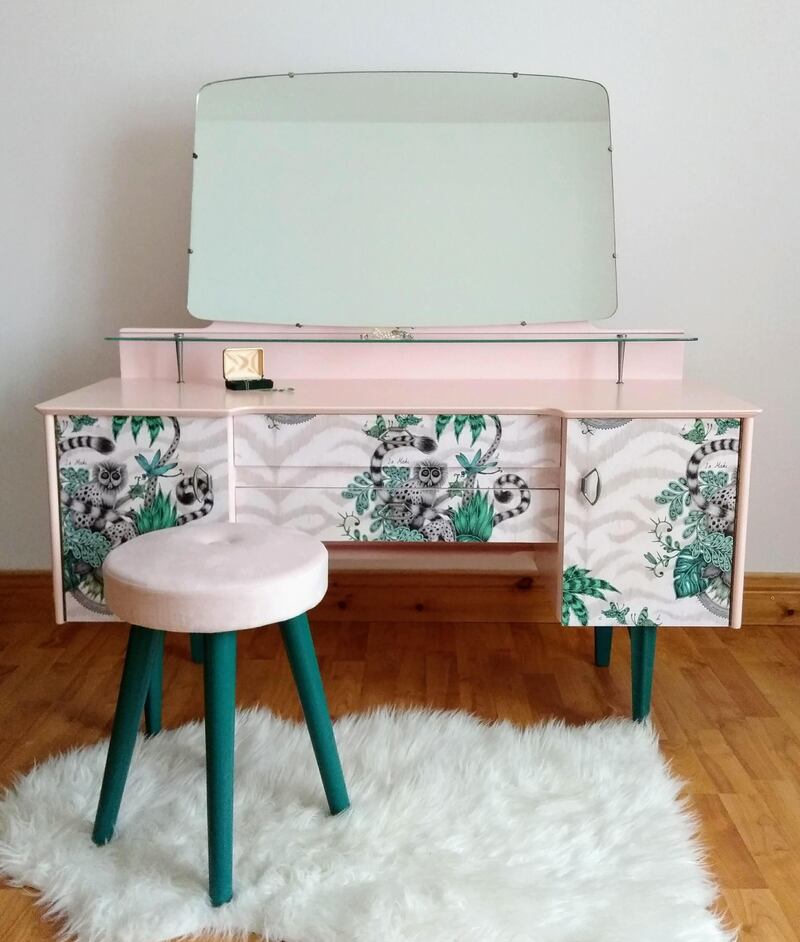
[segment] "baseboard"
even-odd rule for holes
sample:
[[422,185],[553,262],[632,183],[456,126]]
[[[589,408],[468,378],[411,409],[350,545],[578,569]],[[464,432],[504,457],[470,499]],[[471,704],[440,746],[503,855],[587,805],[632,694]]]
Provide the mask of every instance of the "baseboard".
[[[362,554],[338,552],[332,555],[330,591],[313,615],[318,621],[477,622],[552,622],[554,609],[552,569],[554,553],[547,547],[527,547],[498,553],[489,548],[481,551],[479,569],[474,549],[469,555],[439,550],[431,553],[421,568],[419,555],[411,566],[402,551],[373,552],[368,562]],[[743,624],[800,627],[800,573],[750,573],[745,576]],[[44,622],[54,617],[50,571],[0,571],[0,623]]]

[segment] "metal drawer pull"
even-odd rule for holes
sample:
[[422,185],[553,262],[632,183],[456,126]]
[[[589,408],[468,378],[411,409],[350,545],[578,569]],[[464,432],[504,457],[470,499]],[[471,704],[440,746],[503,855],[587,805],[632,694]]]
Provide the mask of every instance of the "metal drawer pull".
[[[601,495],[601,482],[599,473],[596,466],[581,479],[580,487],[581,493],[588,503],[593,506],[597,503]],[[587,484],[594,475],[595,481],[593,497],[590,497],[587,486]]]

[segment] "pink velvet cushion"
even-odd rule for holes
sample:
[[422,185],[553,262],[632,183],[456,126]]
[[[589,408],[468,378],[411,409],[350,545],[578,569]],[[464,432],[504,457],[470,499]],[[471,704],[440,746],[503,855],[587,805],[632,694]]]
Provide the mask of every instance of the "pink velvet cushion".
[[113,550],[102,565],[107,605],[121,620],[146,627],[181,632],[214,632],[245,629],[286,620],[313,608],[326,594],[328,575],[328,554],[322,542],[290,529],[246,523],[206,523],[149,532]]

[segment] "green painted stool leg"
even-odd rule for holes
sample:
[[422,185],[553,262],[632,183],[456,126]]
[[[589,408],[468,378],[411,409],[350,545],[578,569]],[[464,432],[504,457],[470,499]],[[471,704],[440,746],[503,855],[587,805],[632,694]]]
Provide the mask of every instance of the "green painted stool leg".
[[146,696],[149,687],[153,658],[158,646],[157,632],[143,627],[131,625],[130,632],[98,806],[92,836],[95,845],[103,845],[110,840],[114,831]]
[[281,623],[281,633],[298,692],[331,813],[337,814],[348,808],[350,803],[341,766],[318,664],[306,615],[303,614]]
[[197,664],[202,664],[204,660],[204,634],[192,633],[190,635],[190,646],[191,660]]
[[236,632],[225,632],[206,635],[205,641],[204,676],[207,798],[209,879],[209,894],[213,907],[229,902],[233,894],[233,819],[236,662]]
[[145,716],[145,729],[148,736],[154,735],[161,731],[162,713],[164,639],[165,632],[161,631],[152,631],[155,636],[155,650],[152,658],[149,687],[146,697],[144,710]]
[[609,626],[594,627],[594,655],[595,665],[599,667],[608,667],[610,663],[613,634],[613,628]]
[[634,626],[629,629],[631,645],[632,712],[633,720],[643,720],[649,715],[650,709],[657,631],[656,627],[650,626]]

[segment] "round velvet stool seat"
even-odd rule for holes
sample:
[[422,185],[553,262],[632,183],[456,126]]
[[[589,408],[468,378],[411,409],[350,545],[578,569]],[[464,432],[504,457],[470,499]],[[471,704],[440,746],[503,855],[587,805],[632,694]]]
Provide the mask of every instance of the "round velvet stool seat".
[[279,624],[332,815],[348,808],[349,802],[306,613],[323,599],[328,581],[327,549],[316,539],[290,529],[242,523],[206,523],[151,532],[113,549],[104,562],[103,573],[107,604],[117,617],[131,624],[129,638],[93,835],[95,844],[106,844],[113,835],[143,709],[149,734],[159,730],[164,632],[191,633],[201,650],[204,678],[209,864],[209,895],[214,906],[227,902],[233,895],[233,822],[236,632],[274,623]]

